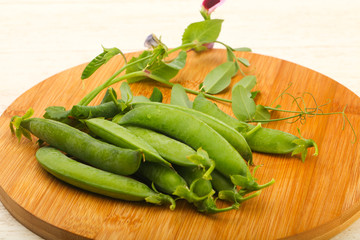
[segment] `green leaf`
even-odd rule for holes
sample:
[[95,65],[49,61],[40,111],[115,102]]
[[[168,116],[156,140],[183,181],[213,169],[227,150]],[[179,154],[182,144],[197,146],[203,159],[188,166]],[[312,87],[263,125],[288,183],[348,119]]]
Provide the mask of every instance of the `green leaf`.
[[[109,87],[106,92],[101,102],[101,104],[104,103],[111,102],[112,100],[112,96],[111,96],[112,95],[116,97],[114,98],[117,98],[117,95],[115,90],[111,87]],[[110,92],[112,94],[110,95]]]
[[241,85],[236,85],[232,90],[232,110],[235,116],[241,121],[247,121],[252,120],[256,111],[256,105],[254,101],[251,97],[251,95],[250,91],[245,88]]
[[132,103],[143,102],[151,102],[149,101],[151,100],[146,97],[142,95],[138,95],[140,96],[134,96],[132,102]]
[[165,61],[156,62],[152,65],[147,68],[148,72],[149,70],[152,75],[158,76],[165,80],[169,81],[176,76],[180,69],[181,70],[185,65],[187,55],[185,51],[181,51],[175,59],[168,63],[163,62]]
[[199,88],[198,86],[200,92],[205,92],[204,88],[203,87],[203,82],[199,84]]
[[233,48],[233,51],[248,52],[252,52],[252,50],[251,49],[246,47],[241,47],[243,48]]
[[47,119],[58,120],[56,121],[62,120],[67,118],[70,112],[70,109],[68,112],[64,107],[60,106],[50,106],[45,109],[45,114],[42,116]]
[[21,127],[22,135],[31,141],[32,141],[31,135],[30,131],[26,129]]
[[238,57],[237,60],[242,64],[247,67],[251,66],[250,65],[250,63],[247,59]]
[[226,45],[225,44],[226,48],[227,56],[227,60],[231,62],[235,60],[236,57],[234,53],[233,54],[233,49],[230,47]]
[[255,99],[256,97],[260,92],[261,91],[256,90],[258,91],[252,91],[251,94],[251,98]]
[[231,81],[231,77],[233,76],[235,70],[235,66],[233,62],[226,62],[214,68],[211,72],[207,73],[209,74],[205,77],[203,84],[203,86],[205,90],[205,92],[212,94],[216,94],[220,92],[230,85]]
[[[150,60],[149,58],[146,58],[152,54],[152,52],[150,51],[143,51],[138,57],[134,57],[127,63],[129,64],[135,62],[135,61],[139,61],[139,62],[126,68],[126,74],[128,74],[134,72],[141,71],[145,70]],[[127,83],[132,83],[140,81],[145,79],[147,78],[142,76],[140,77],[134,77],[130,79],[126,80],[129,82]]]
[[16,136],[19,142],[20,142],[22,135],[22,129],[24,128],[16,128],[15,132],[15,136]]
[[125,103],[125,104],[130,102],[133,98],[133,95],[130,87],[128,83],[126,82],[122,82],[121,87],[120,85],[121,98]]
[[170,67],[174,69],[180,70],[185,67],[185,66],[187,55],[186,51],[180,51],[178,55],[174,60],[167,64]]
[[156,102],[162,102],[163,98],[163,96],[161,92],[158,88],[154,87],[153,91],[149,99],[151,100],[149,101]]
[[83,79],[83,80],[88,78],[99,68],[106,63],[113,57],[122,52],[117,48],[104,48],[103,46],[103,52],[95,57],[85,68],[82,73],[81,79]]
[[[262,105],[257,105],[256,107],[256,111],[254,116],[254,120],[270,120],[271,116],[270,112]],[[262,123],[266,123],[268,122],[264,122]]]
[[15,117],[13,120],[13,125],[16,129],[20,128],[20,125],[23,119],[21,118],[23,117]]
[[243,77],[240,81],[236,83],[233,87],[234,88],[239,85],[243,86],[246,90],[251,91],[252,88],[254,88],[257,82],[256,81],[256,77],[252,75],[248,75],[248,76]]
[[235,67],[233,76],[235,76],[239,70],[240,70],[243,75],[245,75],[242,71],[240,67],[237,59],[234,53],[235,50],[229,46],[225,44],[222,44],[226,47],[227,55],[227,60],[231,62],[234,62]]
[[202,44],[216,41],[220,33],[223,20],[217,19],[213,19],[211,20],[207,20],[190,24],[185,30],[182,37],[182,44],[193,43],[198,45],[194,48],[196,51],[200,51],[206,49],[206,47],[202,46]]
[[175,105],[182,106],[188,108],[192,108],[192,103],[189,99],[187,94],[184,88],[180,84],[176,84],[172,87],[170,104]]
[[34,112],[33,108],[29,108],[26,113],[22,116],[22,119],[27,119],[31,117],[34,113]]

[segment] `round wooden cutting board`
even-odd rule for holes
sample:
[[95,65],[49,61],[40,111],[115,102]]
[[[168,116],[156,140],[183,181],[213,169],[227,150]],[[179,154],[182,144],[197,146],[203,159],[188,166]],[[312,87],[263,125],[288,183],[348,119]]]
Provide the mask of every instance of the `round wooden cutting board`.
[[[32,142],[23,138],[20,143],[10,132],[9,121],[12,116],[24,114],[28,108],[33,107],[36,117],[41,117],[48,106],[63,106],[69,108],[80,100],[91,90],[113,74],[123,63],[122,57],[117,57],[102,67],[90,78],[82,82],[80,77],[85,64],[70,69],[55,75],[37,85],[26,92],[9,107],[0,118],[0,199],[12,215],[20,222],[40,236],[49,239],[199,239],[279,239],[283,238],[306,239],[316,238],[327,239],[343,230],[360,216],[360,162],[359,141],[354,142],[354,136],[348,123],[342,131],[343,119],[341,114],[325,116],[307,117],[305,124],[282,122],[271,123],[263,127],[275,128],[298,135],[297,128],[299,128],[303,137],[315,140],[319,147],[319,156],[312,156],[315,150],[311,149],[304,164],[299,157],[268,155],[254,153],[254,163],[263,166],[255,173],[259,183],[264,183],[274,178],[275,184],[263,190],[259,196],[242,204],[238,210],[212,215],[199,214],[190,204],[181,200],[177,201],[177,207],[173,212],[165,206],[156,206],[145,203],[135,203],[117,200],[86,192],[59,181],[43,170],[35,159],[36,138]],[[247,58],[252,66],[243,69],[246,74],[256,75],[258,83],[254,90],[261,90],[255,101],[260,104],[269,105],[291,84],[287,92],[296,97],[303,96],[308,107],[314,107],[315,103],[309,93],[313,95],[318,105],[328,104],[322,107],[323,112],[341,112],[346,105],[346,113],[355,130],[359,133],[360,125],[360,98],[343,86],[323,75],[304,67],[283,60],[251,53],[240,53],[236,56]],[[226,52],[222,50],[212,50],[199,54],[189,52],[186,66],[173,81],[192,89],[198,89],[199,84],[210,70],[226,60]],[[144,95],[149,97],[154,86],[158,87],[164,95],[164,102],[170,102],[170,89],[152,81],[147,81],[130,85],[134,95]],[[290,95],[285,95],[274,104],[280,104],[283,109],[298,110]],[[218,102],[218,107],[231,114],[231,106]],[[230,98],[231,93],[229,89],[219,96]],[[233,78],[232,84],[240,80],[241,76]],[[128,60],[139,53],[127,54]],[[99,103],[102,95],[96,98],[93,104]],[[218,201],[220,207],[226,206],[226,203]],[[276,114],[275,118],[289,115]]]

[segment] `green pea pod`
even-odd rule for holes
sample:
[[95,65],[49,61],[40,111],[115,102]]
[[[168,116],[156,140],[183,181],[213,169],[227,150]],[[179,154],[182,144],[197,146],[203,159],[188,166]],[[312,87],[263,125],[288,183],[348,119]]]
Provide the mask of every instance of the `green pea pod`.
[[94,118],[85,120],[84,121],[90,130],[92,132],[99,137],[108,142],[117,146],[130,149],[139,150],[143,152],[145,156],[145,161],[157,162],[165,165],[170,166],[170,163],[160,156],[158,152],[150,145],[145,141],[140,138],[127,129],[113,122],[99,118]]
[[137,173],[137,175],[146,179],[154,184],[157,190],[159,190],[165,193],[174,195],[187,200],[188,202],[192,202],[199,201],[205,199],[199,197],[190,190],[186,182],[174,169],[167,166],[162,165],[155,163],[145,162],[141,164],[141,165]]
[[[162,105],[180,110],[196,116],[206,123],[214,129],[226,139],[242,156],[246,160],[252,165],[252,153],[250,148],[244,137],[238,132],[234,129],[225,124],[217,119],[213,117],[198,111],[192,109],[174,105],[153,102],[147,101],[133,101],[131,105],[133,107],[138,107],[150,105]],[[109,102],[94,106],[87,106],[75,105],[71,110],[69,115],[75,118],[80,119],[96,118],[98,117],[111,118],[120,113],[125,113],[125,111],[121,111],[113,102]]]
[[111,118],[115,116],[115,115],[119,113],[119,109],[114,102],[108,102],[98,105],[94,106],[74,105],[70,111],[69,116],[73,117],[77,119],[84,119],[102,117],[107,118]]
[[167,136],[149,129],[147,129],[135,126],[125,126],[128,130],[136,135],[141,138],[154,148],[163,158],[172,163],[177,165],[184,166],[197,166],[194,162],[189,161],[188,156],[196,154],[195,150],[185,144]]
[[252,152],[248,144],[243,136],[238,131],[215,118],[211,116],[196,110],[180,106],[167,104],[155,103],[136,103],[131,106],[138,107],[156,105],[164,106],[185,112],[198,118],[204,122],[216,131],[232,145],[241,155],[245,160],[252,164]]
[[278,130],[267,128],[257,128],[256,126],[242,122],[234,118],[222,111],[212,102],[200,95],[195,98],[193,105],[194,109],[212,116],[222,121],[233,128],[236,129],[243,134],[251,149],[252,150],[258,152],[274,154],[301,154],[304,162],[308,148],[315,147],[315,155],[317,155],[318,150],[315,142],[310,139],[299,138],[291,134]]
[[171,204],[170,209],[175,209],[175,201],[170,196],[155,192],[146,185],[129,177],[126,177],[108,172],[81,163],[69,158],[58,150],[50,147],[43,147],[36,151],[36,158],[42,167],[57,178],[72,185],[88,191],[114,198],[130,201],[144,201],[158,205],[165,204]]
[[[140,126],[158,131],[185,143],[194,149],[202,148],[208,153],[209,157],[215,161],[216,169],[226,175],[238,175],[241,177],[233,178],[234,181],[240,184],[243,188],[254,190],[258,190],[260,186],[251,178],[251,174],[246,163],[239,153],[235,150],[233,146],[226,141],[221,135],[205,123],[192,115],[176,109],[165,107],[161,105],[147,105],[147,106],[135,108],[124,115],[120,120],[120,124],[128,124]],[[241,176],[246,179],[242,179]]]
[[214,160],[219,171],[229,175],[238,174],[246,176],[248,171],[249,171],[245,162],[238,152],[219,134],[217,132],[202,121],[191,115],[181,111],[161,105],[148,105],[135,108],[124,115],[120,120],[120,124],[125,125],[135,125],[147,128],[149,128],[167,135],[185,143],[194,149],[203,148],[209,154],[210,158]]
[[139,167],[142,155],[140,151],[125,149],[100,141],[79,130],[60,122],[48,119],[35,118],[32,118],[21,121],[21,126],[43,141],[54,147],[75,157],[91,165],[101,169],[107,171],[122,175],[130,175],[137,171]]

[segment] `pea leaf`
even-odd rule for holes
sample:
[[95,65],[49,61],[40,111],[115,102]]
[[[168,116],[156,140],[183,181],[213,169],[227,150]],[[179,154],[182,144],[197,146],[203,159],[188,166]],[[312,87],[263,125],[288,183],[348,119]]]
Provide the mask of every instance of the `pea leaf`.
[[250,63],[247,59],[238,57],[237,60],[242,64],[247,67],[251,66],[250,65]]
[[251,97],[251,95],[250,91],[245,88],[245,87],[241,85],[238,85],[232,88],[232,110],[235,116],[241,121],[247,121],[252,120],[256,111],[256,105],[254,101]]
[[245,75],[241,69],[237,59],[234,53],[235,50],[229,46],[225,44],[222,44],[226,47],[227,55],[227,60],[231,62],[234,62],[235,68],[233,76],[235,76],[240,69],[240,72],[244,75]]
[[233,49],[230,47],[226,45],[224,46],[226,46],[227,58],[228,61],[234,61],[236,57],[234,53],[233,54]]
[[109,87],[106,92],[101,102],[101,103],[105,103],[110,102],[112,101],[112,97],[111,94],[117,98],[117,95],[115,91],[112,87]]
[[45,114],[42,116],[47,119],[58,120],[62,120],[67,118],[70,112],[71,111],[66,111],[66,109],[64,107],[60,106],[50,106],[45,109]]
[[117,48],[116,47],[112,48],[104,48],[103,46],[103,52],[95,57],[85,68],[82,73],[81,79],[83,79],[83,80],[88,78],[99,68],[110,60],[111,58],[120,53],[122,54],[122,52]]
[[252,50],[250,48],[246,47],[242,47],[240,48],[233,48],[233,51],[250,52],[252,52]]
[[199,85],[199,87],[198,87],[200,92],[205,92],[204,88],[203,87],[203,83],[202,81]]
[[216,41],[220,33],[223,20],[219,19],[214,19],[210,20],[207,20],[190,24],[185,30],[182,37],[182,44],[192,43],[197,44],[197,46],[193,48],[197,51],[205,50],[207,48],[203,46],[202,45],[202,44]]
[[162,102],[163,96],[161,92],[158,88],[154,87],[153,91],[149,99],[151,100],[149,101],[156,102]]
[[212,71],[208,73],[204,80],[203,85],[205,92],[212,94],[216,94],[220,92],[230,85],[231,81],[231,77],[233,76],[235,70],[235,66],[233,62],[226,62],[222,64],[213,69]]
[[130,102],[131,102],[132,98],[133,100],[133,95],[129,85],[127,82],[122,82],[121,87],[120,85],[121,98],[126,104]]
[[166,63],[163,61],[157,62],[147,68],[148,72],[149,70],[152,75],[158,76],[168,81],[175,77],[179,71],[180,70],[185,66],[186,58],[187,58],[187,54],[185,51],[181,51],[175,59],[168,63]]
[[[130,65],[126,70],[126,74],[132,73],[133,72],[142,71],[146,69],[150,60],[149,58],[146,58],[152,54],[151,51],[143,51],[138,57],[134,57],[127,63],[129,64],[135,62],[135,61],[139,61],[139,62],[133,65]],[[129,82],[127,83],[132,83],[140,81],[146,79],[146,77],[142,77],[134,77],[127,80]]]
[[243,86],[246,90],[251,91],[255,86],[257,82],[255,81],[257,81],[256,76],[250,75],[243,77],[240,81],[236,83],[233,87],[234,88],[238,85],[239,85]]
[[167,66],[168,66],[174,69],[180,70],[185,67],[185,66],[187,55],[186,51],[180,51],[178,55],[174,60],[167,64]]
[[252,91],[251,94],[251,98],[255,99],[256,97],[260,92],[261,91],[256,90],[258,91]]
[[132,103],[143,102],[150,102],[152,101],[148,98],[142,95],[138,95],[140,96],[134,96],[132,102]]
[[192,108],[192,103],[189,99],[184,88],[180,84],[176,84],[172,87],[170,104],[175,105],[181,106],[189,108]]
[[[256,111],[254,116],[254,120],[270,120],[271,116],[270,112],[262,105],[257,105],[256,107]],[[268,122],[264,122],[262,123],[266,123]]]

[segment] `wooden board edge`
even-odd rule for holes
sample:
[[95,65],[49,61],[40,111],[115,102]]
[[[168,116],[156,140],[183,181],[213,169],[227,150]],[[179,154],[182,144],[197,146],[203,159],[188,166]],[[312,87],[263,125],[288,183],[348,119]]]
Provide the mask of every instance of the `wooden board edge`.
[[91,238],[86,238],[60,228],[54,226],[44,221],[32,214],[17,203],[9,196],[6,193],[0,185],[0,200],[8,212],[20,223],[28,229],[37,235],[43,238],[47,239],[62,240],[62,239],[87,240]]
[[357,204],[356,206],[345,211],[342,215],[335,219],[331,221],[317,227],[301,233],[288,237],[281,238],[281,240],[309,240],[307,239],[325,240],[330,239],[338,234],[342,232],[357,220],[360,218],[360,204]]

